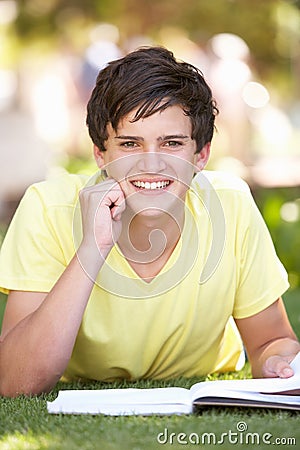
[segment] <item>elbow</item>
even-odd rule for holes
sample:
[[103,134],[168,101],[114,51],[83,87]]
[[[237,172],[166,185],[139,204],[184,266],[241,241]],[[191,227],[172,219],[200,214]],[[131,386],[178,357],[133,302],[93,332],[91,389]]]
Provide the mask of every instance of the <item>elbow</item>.
[[49,393],[55,386],[60,377],[61,376],[56,376],[50,377],[48,372],[48,376],[44,376],[40,373],[33,376],[26,380],[26,377],[23,376],[21,379],[17,377],[13,377],[3,376],[0,377],[0,395],[4,397],[13,398],[23,395],[29,397]]
[[25,385],[20,385],[8,383],[0,383],[0,395],[3,397],[11,398],[15,398],[22,395],[28,397],[36,396],[41,394],[50,392],[54,385],[49,387],[41,387],[35,384],[31,384],[29,383]]

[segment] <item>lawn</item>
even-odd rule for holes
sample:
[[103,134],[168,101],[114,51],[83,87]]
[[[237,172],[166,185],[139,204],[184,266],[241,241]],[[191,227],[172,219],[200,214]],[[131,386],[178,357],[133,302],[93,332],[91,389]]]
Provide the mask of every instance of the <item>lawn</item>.
[[[196,415],[161,417],[111,417],[83,415],[74,416],[54,415],[47,414],[46,401],[53,401],[59,389],[126,387],[132,386],[144,388],[175,385],[189,387],[200,379],[176,379],[162,382],[156,381],[141,381],[130,384],[125,382],[118,384],[91,383],[87,385],[61,383],[49,394],[30,398],[22,397],[14,399],[0,398],[0,450],[44,450],[152,450],[162,448],[176,449],[200,447],[207,450],[216,447],[225,449],[236,448],[262,449],[279,448],[300,448],[300,415],[295,412],[275,410],[263,410],[247,408],[205,408]],[[284,298],[290,319],[298,336],[300,337],[300,290],[296,289],[289,292]],[[250,376],[250,369],[247,364],[244,370],[239,373],[223,375],[218,378],[244,378]],[[0,299],[0,310],[4,306],[5,298],[3,295]]]
[[[145,388],[171,385],[189,387],[200,379],[177,379],[162,382],[156,381],[141,381],[130,384],[125,382],[118,384],[91,383],[85,386],[78,383],[68,384],[60,384],[49,394],[30,398],[22,397],[14,399],[0,398],[0,450],[17,450],[21,449],[40,450],[152,450],[162,448],[179,449],[200,447],[206,449],[217,447],[226,449],[235,448],[264,449],[275,448],[300,448],[300,415],[294,412],[245,408],[205,408],[196,415],[161,417],[111,417],[83,415],[74,416],[54,415],[47,414],[46,401],[53,401],[59,389],[126,387],[132,386]],[[285,296],[288,313],[298,336],[300,336],[300,323],[299,290],[294,290]],[[219,376],[219,378],[243,378],[251,376],[249,366],[247,365],[241,372]],[[0,302],[3,306],[5,300],[3,296]]]
[[[281,448],[299,448],[300,436],[300,416],[295,412],[237,408],[205,408],[196,415],[138,417],[111,417],[84,415],[51,415],[46,412],[46,401],[55,399],[59,388],[80,388],[127,387],[131,384],[125,382],[117,384],[90,383],[87,387],[77,383],[71,384],[60,384],[50,394],[31,398],[20,397],[16,399],[0,399],[0,450],[12,449],[91,450],[149,450],[163,448],[175,449],[200,447],[207,449],[213,447],[232,448],[267,448],[271,445]],[[144,381],[132,383],[136,387],[152,387],[173,385],[189,387],[196,379],[179,379],[162,382]],[[225,378],[249,376],[249,366],[239,374],[227,374]]]

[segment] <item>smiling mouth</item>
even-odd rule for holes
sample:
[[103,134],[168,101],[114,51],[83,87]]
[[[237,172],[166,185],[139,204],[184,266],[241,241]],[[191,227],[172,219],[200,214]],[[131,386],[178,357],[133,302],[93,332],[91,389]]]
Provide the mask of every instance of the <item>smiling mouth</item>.
[[136,181],[132,181],[131,183],[137,188],[143,190],[158,190],[163,189],[170,185],[171,184],[171,180],[163,180],[161,181]]

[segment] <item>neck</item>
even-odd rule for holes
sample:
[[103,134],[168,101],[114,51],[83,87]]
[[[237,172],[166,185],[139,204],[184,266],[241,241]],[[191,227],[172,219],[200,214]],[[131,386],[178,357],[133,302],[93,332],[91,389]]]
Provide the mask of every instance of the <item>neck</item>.
[[164,255],[170,255],[175,247],[182,233],[184,222],[184,209],[180,208],[175,212],[171,213],[163,212],[157,215],[138,214],[134,215],[127,210],[122,214],[122,232],[118,244],[124,255],[127,259],[138,264],[148,264],[159,259]]

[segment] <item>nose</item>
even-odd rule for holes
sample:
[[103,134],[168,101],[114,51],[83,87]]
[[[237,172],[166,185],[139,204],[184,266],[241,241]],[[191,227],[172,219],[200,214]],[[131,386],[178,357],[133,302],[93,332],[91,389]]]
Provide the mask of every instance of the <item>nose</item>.
[[157,173],[165,169],[166,167],[166,163],[164,160],[164,155],[158,152],[144,152],[146,153],[141,153],[137,162],[137,167],[140,171],[145,172],[153,173]]

